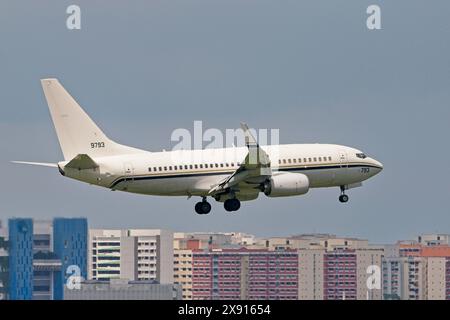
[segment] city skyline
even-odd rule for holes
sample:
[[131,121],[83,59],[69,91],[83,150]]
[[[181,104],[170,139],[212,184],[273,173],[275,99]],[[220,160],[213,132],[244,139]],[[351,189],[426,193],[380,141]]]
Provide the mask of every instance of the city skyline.
[[246,233],[192,232],[188,233],[157,229],[101,229],[89,228],[87,218],[55,218],[49,221],[26,218],[10,218],[6,227],[0,222],[0,296],[9,299],[27,300],[98,299],[158,299],[209,300],[223,299],[306,300],[446,300],[450,299],[450,234],[421,234],[410,240],[399,240],[394,243],[381,245],[372,243],[365,239],[329,234],[303,234],[291,236],[262,238]]
[[[326,230],[314,230],[310,232],[306,232],[269,234],[260,234],[237,228],[226,230],[221,229],[213,230],[191,229],[177,229],[167,228],[154,224],[136,226],[132,225],[120,225],[116,227],[105,227],[105,225],[100,224],[94,225],[89,222],[89,230],[101,229],[104,230],[146,230],[150,229],[159,230],[167,230],[176,233],[186,233],[209,234],[226,234],[239,233],[251,235],[261,239],[270,238],[279,238],[300,236],[307,235],[329,235],[339,237],[344,237],[358,239],[365,239],[376,245],[385,245],[401,241],[409,241],[417,237],[417,235],[438,234],[450,234],[450,230],[444,230],[424,231],[416,233],[412,233],[408,236],[402,238],[398,238],[382,240],[376,240],[353,233],[344,234],[331,232]],[[44,222],[50,221],[55,218],[87,218],[81,215],[77,215],[73,216],[59,216],[51,217],[51,216],[32,218],[37,221]],[[29,215],[25,214],[20,216],[12,216],[4,218],[0,217],[0,228],[2,225],[2,221],[7,221],[10,219],[19,218],[19,219],[32,217]]]

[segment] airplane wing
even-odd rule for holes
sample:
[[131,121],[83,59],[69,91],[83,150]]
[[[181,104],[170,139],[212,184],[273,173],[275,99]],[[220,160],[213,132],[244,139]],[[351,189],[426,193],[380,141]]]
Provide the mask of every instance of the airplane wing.
[[248,153],[245,159],[238,169],[233,173],[211,189],[208,193],[212,196],[229,192],[233,188],[238,190],[242,187],[249,188],[257,188],[272,175],[270,164],[270,159],[268,155],[259,145],[256,140],[252,135],[246,123],[241,123],[241,127],[244,132],[245,138],[245,143],[248,149]]

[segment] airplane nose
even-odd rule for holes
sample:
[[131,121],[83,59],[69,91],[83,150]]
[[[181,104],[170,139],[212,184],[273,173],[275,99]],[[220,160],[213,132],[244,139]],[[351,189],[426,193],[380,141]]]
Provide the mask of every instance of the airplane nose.
[[381,172],[383,169],[383,164],[380,162],[374,159],[371,159],[374,166],[375,165]]

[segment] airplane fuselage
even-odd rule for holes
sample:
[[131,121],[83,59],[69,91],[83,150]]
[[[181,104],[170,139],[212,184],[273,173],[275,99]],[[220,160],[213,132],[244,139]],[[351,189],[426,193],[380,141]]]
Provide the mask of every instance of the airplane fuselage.
[[[63,171],[65,176],[75,179],[111,189],[149,195],[172,196],[207,196],[209,190],[236,170],[249,152],[246,147],[233,148],[153,152],[95,158],[98,168],[87,170],[80,170],[64,167],[67,161],[58,164]],[[302,173],[309,177],[309,188],[318,188],[353,185],[361,182],[373,176],[382,170],[381,163],[369,157],[358,157],[362,152],[356,149],[340,145],[324,144],[287,144],[283,145],[261,147],[270,155],[272,171]],[[245,195],[245,189],[240,191]]]

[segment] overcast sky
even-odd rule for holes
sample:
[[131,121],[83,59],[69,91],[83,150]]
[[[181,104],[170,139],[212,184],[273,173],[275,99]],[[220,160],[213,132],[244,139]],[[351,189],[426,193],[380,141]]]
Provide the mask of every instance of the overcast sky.
[[[423,1],[409,0],[383,1],[348,0],[268,1],[263,0],[95,1],[0,1],[0,166],[2,181],[0,185],[0,220],[15,216],[40,218],[86,216],[91,227],[118,228],[136,227],[165,228],[177,231],[241,231],[266,236],[319,232],[361,237],[380,243],[413,238],[419,233],[450,232],[450,147],[450,18],[450,2],[446,0]],[[306,196],[270,199],[262,195],[257,201],[245,202],[237,213],[226,213],[221,204],[214,201],[211,215],[199,216],[192,210],[197,199],[153,197],[111,191],[64,178],[54,169],[13,165],[9,160],[58,162],[62,156],[39,81],[43,77],[57,77],[108,135],[119,142],[154,151],[172,148],[170,137],[175,128],[193,129],[193,120],[203,120],[205,128],[236,128],[241,120],[256,128],[280,128],[280,143],[338,143],[361,149],[384,164],[384,171],[358,188],[349,191],[350,201],[346,205],[338,202],[339,188],[311,190]],[[369,31],[366,26],[366,8],[371,4],[380,4],[382,12],[382,30]],[[82,30],[75,31],[66,29],[66,7],[75,2],[82,11]]]

